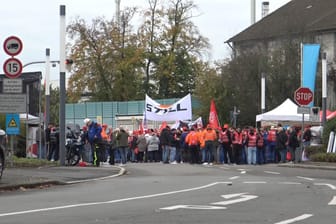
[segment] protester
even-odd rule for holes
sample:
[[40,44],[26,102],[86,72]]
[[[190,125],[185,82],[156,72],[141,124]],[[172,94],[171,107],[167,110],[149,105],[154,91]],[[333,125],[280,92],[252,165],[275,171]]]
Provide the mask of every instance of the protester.
[[203,163],[203,165],[213,165],[213,158],[214,146],[215,148],[214,143],[217,139],[217,135],[214,129],[209,125],[208,125],[206,129],[203,132],[203,137],[205,144],[204,151],[205,149],[205,157]]
[[48,160],[51,161],[58,161],[59,157],[59,128],[57,127],[52,127],[50,134],[50,148],[49,153],[47,157]]
[[148,157],[147,155],[148,162],[158,162],[159,160],[159,153],[158,155],[159,150],[159,146],[160,142],[159,138],[156,133],[152,129],[150,136],[147,141],[147,143]]
[[[88,118],[87,118],[83,120],[85,121],[84,122],[87,127],[88,131],[87,137],[89,142],[91,146],[92,155],[93,161],[93,165],[98,166],[100,166],[100,162],[101,158],[100,158],[102,153],[105,153],[105,149],[104,145],[102,141],[102,135],[101,137],[102,127],[96,122],[95,122]],[[100,151],[98,152],[95,150],[99,149]]]
[[264,164],[266,160],[265,155],[265,142],[267,139],[267,134],[264,128],[260,128],[258,132],[257,133],[258,136],[257,141],[257,164],[262,165],[260,164]]
[[256,161],[257,145],[258,134],[256,133],[255,129],[251,127],[249,130],[248,134],[246,135],[247,151],[247,162],[249,165],[254,164],[252,165],[256,165]]
[[270,130],[268,132],[268,140],[267,138],[268,144],[267,150],[266,152],[267,162],[271,162],[272,163],[276,162],[276,147],[277,131],[274,126],[271,126]]
[[198,163],[199,159],[198,157],[199,155],[199,137],[193,126],[190,131],[187,135],[185,139],[185,142],[188,147],[188,149],[190,157],[190,164],[194,164]]
[[232,154],[232,150],[231,143],[232,145],[231,133],[229,129],[229,125],[227,124],[225,124],[219,134],[220,149],[219,158],[219,162],[221,163],[228,164],[233,163],[235,162]]
[[127,156],[128,140],[129,135],[123,127],[118,128],[120,129],[119,133],[117,134],[116,138],[118,141],[119,145],[118,150],[120,154],[121,158],[121,161],[120,166],[124,166],[126,164],[127,160]]
[[43,124],[41,124],[36,130],[36,139],[38,154],[38,158],[43,159],[47,158],[46,157],[45,140],[45,135],[43,127]]
[[296,127],[290,127],[289,130],[288,148],[290,155],[290,162],[300,162],[301,160],[301,155],[302,153],[300,149],[300,142],[298,138],[298,132]]
[[242,136],[241,129],[239,128],[235,128],[237,129],[233,129],[232,134],[232,139],[233,157],[236,165],[237,164],[241,164],[242,160],[242,151],[243,147],[242,142]]
[[160,141],[162,149],[162,161],[164,164],[168,163],[168,161],[170,150],[170,146],[172,143],[172,137],[170,132],[170,128],[171,127],[167,126],[166,127],[162,129],[160,136]]
[[287,162],[286,161],[287,148],[286,144],[288,139],[288,137],[283,127],[279,126],[278,129],[278,131],[276,139],[276,151],[279,152],[280,156],[281,157],[277,159],[277,162],[280,161],[283,163]]

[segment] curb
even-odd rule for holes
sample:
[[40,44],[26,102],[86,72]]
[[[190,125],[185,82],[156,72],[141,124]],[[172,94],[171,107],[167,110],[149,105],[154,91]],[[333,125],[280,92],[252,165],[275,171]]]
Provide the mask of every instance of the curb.
[[329,170],[336,170],[336,165],[335,167],[333,166],[328,166],[312,165],[296,164],[281,164],[277,166],[281,167],[296,168],[314,169]]
[[102,177],[87,179],[78,180],[74,181],[69,181],[53,180],[37,181],[29,183],[16,184],[4,186],[0,186],[0,193],[3,191],[12,191],[17,190],[21,188],[28,188],[26,189],[32,188],[41,187],[44,185],[68,185],[72,184],[83,183],[92,181],[101,180],[112,178],[124,175],[127,171],[123,168],[118,166],[112,166],[115,168],[119,168],[119,172],[116,174]]

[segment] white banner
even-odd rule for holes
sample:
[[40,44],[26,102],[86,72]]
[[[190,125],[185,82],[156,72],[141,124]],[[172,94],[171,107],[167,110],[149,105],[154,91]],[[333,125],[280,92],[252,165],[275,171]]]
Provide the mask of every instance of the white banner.
[[162,105],[153,100],[148,96],[146,94],[145,111],[145,115],[147,120],[160,121],[167,121],[188,120],[192,120],[192,116],[191,95],[189,94],[172,105]]

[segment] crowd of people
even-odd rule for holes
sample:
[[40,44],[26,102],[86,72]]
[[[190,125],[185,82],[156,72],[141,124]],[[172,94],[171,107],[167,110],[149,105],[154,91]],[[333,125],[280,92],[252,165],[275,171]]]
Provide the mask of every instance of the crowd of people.
[[177,129],[167,126],[160,130],[155,130],[151,129],[144,131],[136,131],[130,132],[121,127],[115,129],[107,128],[107,125],[101,125],[89,119],[84,120],[85,125],[81,136],[82,140],[90,146],[91,150],[90,156],[87,159],[89,163],[95,163],[95,159],[94,148],[97,143],[102,150],[104,155],[102,161],[107,162],[112,165],[116,163],[122,166],[129,162],[160,162],[164,164],[171,164],[184,163],[210,165],[217,164],[258,164],[286,162],[301,162],[303,148],[310,144],[311,136],[310,127],[307,126],[302,132],[299,127],[292,127],[284,128],[280,124],[276,127],[262,128],[257,129],[253,127],[238,128],[230,127],[227,123],[219,130],[215,130],[208,124],[204,129],[194,126],[190,128],[186,126]]

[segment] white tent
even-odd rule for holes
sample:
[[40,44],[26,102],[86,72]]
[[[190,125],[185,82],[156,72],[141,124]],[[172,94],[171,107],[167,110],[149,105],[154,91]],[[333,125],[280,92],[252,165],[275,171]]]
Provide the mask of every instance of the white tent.
[[[25,122],[28,121],[27,123],[33,125],[38,125],[40,122],[40,120],[39,117],[34,116],[30,114],[24,113],[20,113],[22,114],[19,114],[20,121],[21,120]],[[41,120],[42,123],[43,120]]]
[[[302,121],[302,114],[297,113],[298,106],[290,99],[288,97],[282,104],[272,110],[262,114],[256,115],[256,120],[257,122],[264,121],[282,121],[295,122]],[[305,114],[304,119],[305,121],[309,121],[309,114]]]

